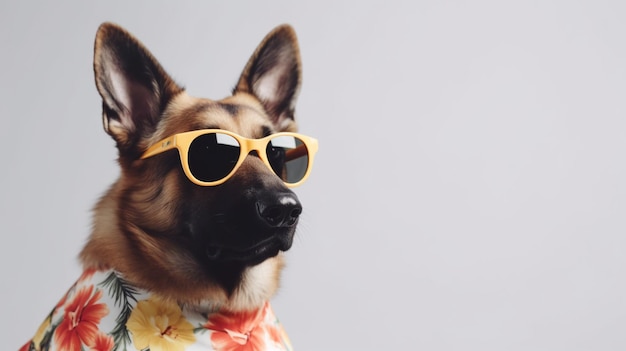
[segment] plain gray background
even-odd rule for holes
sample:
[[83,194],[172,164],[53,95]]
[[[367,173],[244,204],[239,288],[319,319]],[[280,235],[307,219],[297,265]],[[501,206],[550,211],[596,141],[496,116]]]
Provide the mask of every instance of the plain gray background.
[[6,350],[17,349],[33,335],[37,327],[80,272],[76,257],[90,230],[90,207],[118,174],[114,144],[101,127],[101,103],[93,83],[92,50],[96,27],[103,21],[115,21],[134,33],[193,96],[226,97],[255,46],[276,24],[291,23],[300,37],[305,77],[297,109],[301,131],[321,140],[315,168],[307,184],[296,190],[306,208],[274,305],[297,350],[626,350],[626,221],[624,215],[626,208],[626,1],[429,1],[403,2],[325,1],[300,2],[126,1],[5,1],[0,4],[0,158],[2,165],[0,209],[2,305],[0,332]]

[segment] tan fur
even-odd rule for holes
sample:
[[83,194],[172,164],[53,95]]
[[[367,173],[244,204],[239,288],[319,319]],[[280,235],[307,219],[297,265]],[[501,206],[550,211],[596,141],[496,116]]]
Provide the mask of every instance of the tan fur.
[[[164,297],[201,308],[213,308],[217,305],[234,310],[247,310],[258,308],[278,290],[280,273],[284,265],[284,257],[280,254],[244,271],[242,281],[231,294],[218,285],[204,279],[197,279],[201,269],[193,256],[189,252],[168,244],[177,239],[175,235],[155,235],[147,233],[143,228],[151,228],[157,231],[168,232],[177,223],[175,215],[183,193],[180,169],[159,175],[157,160],[125,159],[123,152],[133,140],[129,136],[139,127],[125,120],[108,119],[104,116],[104,129],[115,138],[120,149],[121,175],[95,206],[93,231],[79,257],[86,268],[112,268],[123,274],[125,278],[135,286],[157,292]],[[292,117],[281,119],[280,125],[272,124],[266,105],[252,93],[253,89],[247,82],[250,75],[251,64],[259,53],[258,48],[245,69],[232,96],[217,101],[189,96],[172,81],[157,63],[156,70],[167,78],[164,84],[165,90],[171,97],[154,130],[140,138],[133,147],[144,150],[161,139],[178,133],[210,126],[231,131],[246,137],[258,137],[262,126],[273,126],[274,131],[295,131],[297,127]],[[96,40],[96,57],[94,62],[98,87],[102,92],[104,88],[98,78],[99,68],[109,64],[98,55],[109,55],[104,38],[110,34],[112,24],[98,32]],[[270,170],[257,159],[248,157],[238,172],[241,180],[252,174],[273,176]],[[285,32],[297,50],[295,35],[289,27],[280,27],[276,30]],[[236,117],[220,107],[220,103],[237,106]],[[299,53],[295,52],[296,61],[298,74],[300,69]],[[134,38],[126,33],[127,39],[136,42]],[[289,106],[289,113],[293,112],[293,106]],[[148,52],[149,59],[156,61]],[[137,42],[141,50],[146,49]],[[157,107],[150,105],[149,110]]]

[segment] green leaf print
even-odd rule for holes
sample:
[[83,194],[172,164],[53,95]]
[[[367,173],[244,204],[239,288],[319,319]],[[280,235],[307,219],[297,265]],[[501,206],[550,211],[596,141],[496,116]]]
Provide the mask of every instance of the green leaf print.
[[116,319],[116,327],[110,332],[115,342],[114,351],[127,351],[127,346],[131,341],[129,333],[126,327],[126,323],[131,314],[133,308],[131,302],[132,301],[136,303],[137,301],[135,297],[138,293],[136,289],[131,286],[114,272],[111,272],[103,282],[99,284],[101,287],[108,289],[110,296],[114,297],[116,305],[121,308],[121,313]]

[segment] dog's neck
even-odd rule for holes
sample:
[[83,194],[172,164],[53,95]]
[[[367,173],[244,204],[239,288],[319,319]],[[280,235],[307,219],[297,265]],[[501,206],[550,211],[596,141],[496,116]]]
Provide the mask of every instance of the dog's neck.
[[250,267],[244,269],[241,283],[233,292],[226,301],[216,301],[213,299],[203,299],[196,303],[190,303],[190,306],[200,311],[206,311],[216,307],[225,308],[232,310],[247,310],[261,306],[267,302],[275,293],[278,287],[275,282],[277,279],[274,259],[270,259],[258,265]]

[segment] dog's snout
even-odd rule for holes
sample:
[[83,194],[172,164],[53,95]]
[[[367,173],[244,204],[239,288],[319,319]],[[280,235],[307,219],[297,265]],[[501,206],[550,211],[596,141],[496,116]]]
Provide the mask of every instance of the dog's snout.
[[282,194],[271,200],[259,200],[257,203],[257,208],[259,216],[269,225],[273,227],[289,227],[295,225],[302,211],[302,207],[296,196],[292,194]]

